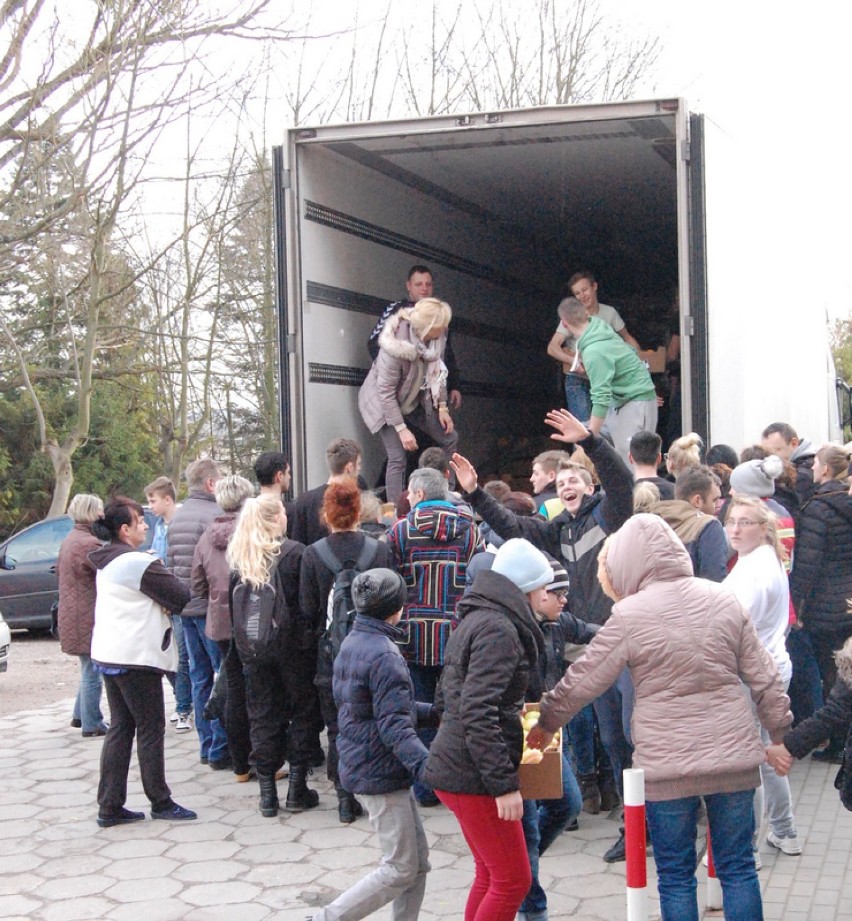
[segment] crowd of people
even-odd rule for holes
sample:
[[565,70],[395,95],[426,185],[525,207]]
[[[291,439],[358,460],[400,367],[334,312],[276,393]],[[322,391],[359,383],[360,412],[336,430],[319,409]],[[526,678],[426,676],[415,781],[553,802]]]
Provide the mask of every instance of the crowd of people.
[[[189,820],[197,814],[173,801],[165,776],[164,733],[197,733],[199,762],[242,783],[257,780],[262,817],[313,809],[321,800],[309,777],[323,765],[336,793],[339,821],[348,825],[367,813],[382,850],[381,866],[312,916],[315,921],[361,918],[391,902],[396,920],[417,918],[430,865],[420,809],[446,806],[455,816],[476,865],[464,921],[546,920],[547,896],[537,877],[541,855],[582,813],[618,808],[624,768],[645,769],[649,839],[657,865],[663,920],[697,918],[695,838],[699,812],[706,814],[728,919],[760,919],[759,849],[765,816],[767,843],[789,857],[802,854],[787,776],[795,756],[842,763],[852,711],[852,502],[848,451],[838,445],[810,446],[786,422],[770,425],[740,453],[688,433],[662,453],[653,388],[626,329],[598,320],[595,280],[577,278],[577,295],[560,304],[560,357],[573,366],[565,394],[575,411],[553,409],[544,420],[559,447],[530,459],[531,495],[502,482],[481,483],[473,465],[458,452],[451,410],[461,402],[450,349],[451,308],[433,296],[429,269],[415,265],[409,277],[409,299],[389,306],[370,339],[376,358],[361,391],[360,412],[388,455],[385,504],[362,482],[360,444],[341,437],[327,445],[328,481],[288,502],[291,466],[282,452],[263,452],[254,463],[255,484],[203,457],[187,466],[185,499],[165,476],[151,481],[144,497],[158,519],[149,551],[142,505],[127,497],[76,496],[68,509],[76,525],[59,553],[59,632],[64,652],[80,657],[81,678],[71,722],[87,737],[103,737],[97,821],[103,827],[144,820],[125,806],[133,738],[152,819]],[[541,713],[526,742],[541,749],[564,728],[562,796],[551,800],[523,800],[519,780],[525,704]],[[624,830],[603,857],[611,862],[625,859]],[[174,713],[165,712],[163,676],[174,688]],[[102,685],[106,687],[109,723],[101,710]],[[420,466],[406,475],[414,451]]]

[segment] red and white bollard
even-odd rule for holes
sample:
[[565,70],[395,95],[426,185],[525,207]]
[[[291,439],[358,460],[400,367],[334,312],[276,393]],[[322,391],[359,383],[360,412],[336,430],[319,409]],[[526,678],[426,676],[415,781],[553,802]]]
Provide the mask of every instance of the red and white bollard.
[[722,893],[720,883],[716,875],[712,851],[710,830],[708,826],[707,835],[707,893],[706,906],[708,910],[720,910],[722,907]]
[[648,921],[647,887],[645,796],[644,773],[643,769],[628,769],[623,771],[627,902],[627,921]]

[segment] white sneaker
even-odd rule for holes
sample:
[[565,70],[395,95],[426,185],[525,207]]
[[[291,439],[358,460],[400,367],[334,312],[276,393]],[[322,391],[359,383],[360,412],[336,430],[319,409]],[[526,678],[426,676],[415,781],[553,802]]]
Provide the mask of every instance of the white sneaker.
[[790,837],[778,837],[770,830],[767,835],[767,843],[773,847],[781,850],[784,854],[792,856],[797,856],[802,854],[802,847],[796,834]]
[[180,717],[180,716],[176,710],[175,712],[173,712],[169,718],[170,723],[177,723]]
[[755,869],[758,871],[762,869],[762,860],[759,851],[753,851],[754,860],[755,864]]
[[193,728],[193,716],[191,712],[187,714],[179,715],[175,727],[175,732],[180,734],[190,732]]

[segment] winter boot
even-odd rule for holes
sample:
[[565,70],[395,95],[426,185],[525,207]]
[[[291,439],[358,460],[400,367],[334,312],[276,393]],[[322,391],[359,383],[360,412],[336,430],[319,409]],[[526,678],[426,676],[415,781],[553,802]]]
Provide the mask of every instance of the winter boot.
[[601,772],[599,784],[600,798],[600,808],[602,812],[609,812],[619,806],[621,802],[614,776],[612,772]]
[[258,780],[260,791],[260,812],[263,817],[274,817],[278,815],[279,803],[275,776],[258,774]]
[[597,775],[593,773],[588,774],[580,774],[577,776],[583,800],[583,809],[587,814],[597,815],[601,809],[601,792],[598,786]]
[[299,812],[316,807],[319,802],[319,796],[316,791],[308,788],[307,783],[308,767],[303,764],[298,766],[291,763],[288,790],[285,807],[288,812]]
[[338,801],[338,807],[339,819],[342,824],[351,824],[359,817],[363,815],[363,808],[354,796],[341,788],[337,789]]

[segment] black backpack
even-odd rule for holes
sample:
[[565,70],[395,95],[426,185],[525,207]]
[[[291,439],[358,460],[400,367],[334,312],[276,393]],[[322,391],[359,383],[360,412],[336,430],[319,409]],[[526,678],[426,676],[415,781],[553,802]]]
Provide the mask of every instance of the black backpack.
[[232,616],[234,641],[242,663],[249,663],[268,659],[274,655],[286,604],[276,560],[269,580],[257,589],[242,581],[235,585],[232,595]]
[[325,538],[312,545],[323,563],[335,576],[328,600],[326,628],[319,640],[317,670],[315,682],[318,686],[331,687],[334,661],[338,654],[343,641],[351,630],[356,614],[351,595],[351,585],[357,575],[371,568],[379,548],[379,542],[365,535],[363,545],[356,560],[340,561]]

